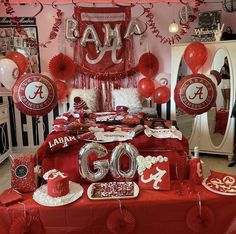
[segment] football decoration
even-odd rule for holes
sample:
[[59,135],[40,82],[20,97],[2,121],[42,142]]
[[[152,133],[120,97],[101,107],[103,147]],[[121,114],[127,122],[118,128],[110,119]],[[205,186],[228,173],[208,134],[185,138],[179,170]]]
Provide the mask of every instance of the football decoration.
[[124,234],[133,233],[136,225],[136,220],[133,214],[125,208],[123,207],[120,208],[122,209],[117,209],[112,212],[111,213],[108,217],[107,220],[107,228],[111,233],[116,234]]
[[57,103],[57,94],[56,87],[53,81],[49,78],[47,76],[35,73],[27,74],[20,77],[16,82],[13,88],[13,100],[19,110],[23,113],[27,115],[34,116],[36,117],[45,115],[51,111],[55,107]]
[[207,76],[200,74],[192,74],[182,78],[177,84],[174,91],[174,98],[177,106],[184,111],[189,114],[194,115],[202,114],[202,113],[206,112],[215,104],[217,92],[216,91],[216,87],[212,80],[207,77]]
[[184,52],[184,60],[185,62],[195,75],[198,71],[204,64],[207,59],[208,54],[207,49],[203,43],[199,42],[193,42],[187,46]]
[[75,65],[72,59],[66,55],[62,53],[60,53],[52,58],[49,63],[49,70],[51,74],[55,80],[68,80],[72,78],[75,73]]
[[149,78],[153,77],[158,73],[159,67],[159,62],[155,55],[149,52],[147,53],[145,53],[140,57],[138,65],[138,70],[145,76]]

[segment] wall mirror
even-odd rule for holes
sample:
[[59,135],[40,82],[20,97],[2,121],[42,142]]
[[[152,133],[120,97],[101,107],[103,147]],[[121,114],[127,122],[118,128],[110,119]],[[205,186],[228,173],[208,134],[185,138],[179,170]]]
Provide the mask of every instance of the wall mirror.
[[219,146],[224,138],[225,133],[229,121],[229,117],[230,97],[230,69],[229,60],[230,62],[229,56],[226,50],[220,47],[216,52],[212,62],[211,70],[219,71],[221,78],[221,82],[216,86],[217,90],[217,94],[216,105],[209,110],[207,114],[209,131],[212,142],[215,146]]
[[[179,129],[183,134],[185,137],[189,139],[191,137],[192,133],[193,126],[194,122],[194,116],[190,115],[186,113],[176,106],[176,117],[177,125]],[[191,71],[188,67],[185,62],[183,58],[182,58],[180,62],[177,77],[177,82],[181,80],[181,78],[182,78],[193,73]]]

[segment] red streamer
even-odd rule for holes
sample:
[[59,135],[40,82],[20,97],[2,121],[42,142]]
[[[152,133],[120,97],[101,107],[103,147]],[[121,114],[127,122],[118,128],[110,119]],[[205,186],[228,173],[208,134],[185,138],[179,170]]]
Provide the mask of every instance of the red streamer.
[[[184,23],[180,21],[181,28],[180,33],[176,34],[171,37],[167,37],[163,35],[162,34],[158,28],[154,20],[154,16],[152,12],[151,11],[154,6],[151,2],[150,5],[150,7],[146,7],[142,6],[144,11],[142,15],[146,15],[145,16],[147,19],[146,23],[147,25],[151,30],[155,37],[159,39],[161,43],[166,44],[166,43],[171,44],[169,45],[176,43],[174,42],[179,42],[182,38],[181,36],[185,35],[190,27],[190,23],[192,23],[197,17],[196,18],[196,14],[198,11],[198,7],[205,1],[203,0],[195,0],[194,12],[193,15],[190,15],[189,20],[185,23]],[[180,0],[181,3],[185,5],[189,4],[188,3],[183,1],[184,0]]]
[[[27,33],[20,23],[20,21],[18,17],[16,16],[14,16],[15,11],[9,2],[10,1],[4,0],[0,2],[5,6],[5,10],[6,14],[11,16],[12,17],[11,22],[16,28],[16,30],[21,36],[25,36],[28,43],[29,43],[30,47],[42,47],[47,48],[48,43],[49,44],[56,38],[59,31],[59,26],[60,26],[62,22],[62,18],[63,12],[59,9],[55,8],[57,9],[56,17],[55,18],[55,22],[52,27],[52,29],[49,36],[49,40],[43,43],[39,43],[34,40],[30,37],[29,37]],[[43,4],[38,1],[39,5],[40,3],[40,8],[39,12],[34,16],[36,16],[40,13],[41,13],[43,9]]]

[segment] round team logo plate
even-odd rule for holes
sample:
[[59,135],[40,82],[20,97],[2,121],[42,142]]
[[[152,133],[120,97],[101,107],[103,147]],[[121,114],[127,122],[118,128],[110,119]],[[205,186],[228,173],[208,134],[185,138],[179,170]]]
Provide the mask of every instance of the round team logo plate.
[[174,98],[177,106],[184,111],[189,114],[195,115],[200,114],[206,112],[215,104],[217,92],[216,91],[216,87],[212,80],[206,76],[202,74],[192,74],[182,78],[177,84],[174,91]]

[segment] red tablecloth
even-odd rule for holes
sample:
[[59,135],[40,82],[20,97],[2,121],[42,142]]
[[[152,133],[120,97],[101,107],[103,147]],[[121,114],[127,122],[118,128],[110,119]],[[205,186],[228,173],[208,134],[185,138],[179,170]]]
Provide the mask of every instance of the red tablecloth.
[[[135,228],[133,233],[138,234],[190,234],[194,232],[189,229],[186,223],[186,217],[190,209],[195,206],[198,207],[198,198],[197,194],[189,194],[185,191],[184,195],[180,195],[173,189],[176,185],[172,185],[172,191],[158,191],[142,190],[137,198],[126,200],[120,200],[122,205],[134,215],[136,222]],[[116,209],[119,209],[119,200],[92,201],[87,198],[85,187],[85,192],[81,198],[75,202],[65,206],[57,207],[46,207],[38,204],[32,200],[32,194],[28,194],[24,195],[24,204],[27,212],[40,218],[43,224],[47,234],[63,234],[67,233],[74,234],[110,234],[106,224],[108,216]],[[211,228],[201,233],[206,234],[212,233],[217,234],[226,234],[228,229],[231,225],[232,221],[236,218],[236,196],[224,196],[211,193],[201,186],[195,188],[199,191],[202,201],[202,205],[207,207],[213,212],[214,224]],[[12,221],[16,218],[23,215],[24,206],[21,204],[16,204],[9,207],[0,207],[0,233],[3,234],[7,233]],[[3,232],[5,226],[6,233]]]
[[[174,179],[176,174],[176,163],[178,159],[182,156],[187,157],[188,153],[188,143],[187,139],[183,137],[181,141],[177,139],[158,139],[154,137],[149,138],[144,134],[140,134],[132,140],[128,142],[132,144],[138,149],[140,154],[144,156],[149,155],[156,156],[161,155],[165,156],[169,158],[171,179]],[[75,182],[81,182],[81,177],[79,173],[78,153],[80,149],[84,144],[89,142],[79,141],[78,144],[70,146],[69,148],[65,148],[54,152],[51,152],[48,146],[48,140],[52,134],[57,134],[52,132],[47,138],[43,144],[39,149],[37,154],[39,162],[41,162],[44,172],[54,168],[67,173],[69,175],[69,179]],[[110,143],[102,144],[111,152],[119,142],[115,142],[114,143]],[[107,158],[110,159],[110,154],[108,154]],[[90,159],[94,161],[96,158]]]

